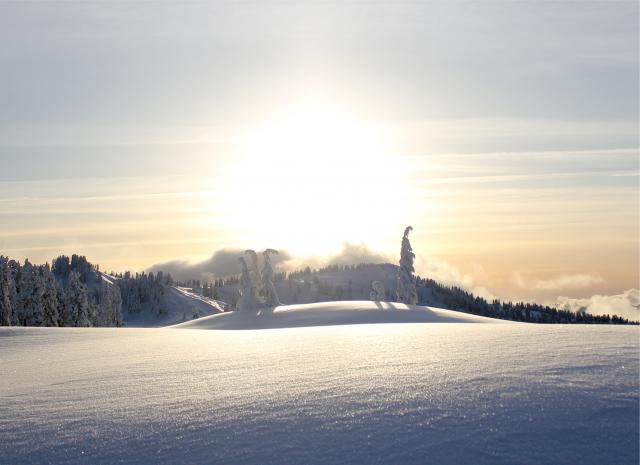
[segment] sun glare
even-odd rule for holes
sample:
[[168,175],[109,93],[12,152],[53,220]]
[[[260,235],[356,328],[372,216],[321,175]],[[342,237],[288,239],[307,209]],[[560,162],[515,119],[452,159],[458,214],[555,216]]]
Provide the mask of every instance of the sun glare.
[[262,246],[282,247],[301,255],[324,255],[337,249],[343,240],[374,243],[386,229],[402,223],[401,214],[403,203],[400,199],[402,188],[401,176],[390,155],[386,154],[384,137],[376,127],[359,120],[347,111],[334,105],[323,102],[303,102],[277,111],[267,121],[244,134],[239,141],[237,158],[229,167],[227,192],[233,209],[229,212],[231,223],[243,238],[257,242]]

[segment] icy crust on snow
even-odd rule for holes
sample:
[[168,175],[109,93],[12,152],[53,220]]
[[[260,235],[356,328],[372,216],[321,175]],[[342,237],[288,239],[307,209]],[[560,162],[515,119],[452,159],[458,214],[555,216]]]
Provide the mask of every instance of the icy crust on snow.
[[258,311],[238,311],[210,316],[176,325],[173,327],[184,329],[258,329],[361,324],[398,323],[508,323],[504,321],[453,311],[429,307],[409,305],[399,303],[364,301],[339,301],[333,302],[279,306],[274,309],[265,309]]
[[48,463],[83,464],[193,464],[216,463],[245,465],[298,464],[471,464],[638,465],[638,370],[639,333],[636,327],[442,323],[428,324],[356,325],[252,331],[189,331],[170,329],[55,328],[0,328],[0,463],[14,465]]

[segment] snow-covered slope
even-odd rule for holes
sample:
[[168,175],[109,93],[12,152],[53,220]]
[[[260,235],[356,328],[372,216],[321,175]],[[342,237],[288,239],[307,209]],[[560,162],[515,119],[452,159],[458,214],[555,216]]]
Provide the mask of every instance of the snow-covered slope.
[[639,331],[637,327],[510,324],[439,324],[352,325],[251,331],[200,331],[169,329],[57,328],[0,328],[0,462],[4,464],[192,464],[215,463],[251,465],[288,464],[471,464],[638,465],[638,428]]
[[172,286],[165,286],[165,290],[160,307],[163,313],[159,314],[147,311],[143,311],[138,313],[123,312],[123,316],[126,326],[131,327],[158,327],[172,325],[201,317],[223,312],[222,303],[196,294],[187,288]]
[[338,301],[308,304],[281,306],[271,310],[265,310],[257,312],[233,312],[215,315],[194,320],[179,324],[173,327],[184,329],[255,329],[358,324],[385,323],[500,323],[507,324],[507,322],[453,311],[435,308],[418,306],[409,306],[399,303],[364,301]]

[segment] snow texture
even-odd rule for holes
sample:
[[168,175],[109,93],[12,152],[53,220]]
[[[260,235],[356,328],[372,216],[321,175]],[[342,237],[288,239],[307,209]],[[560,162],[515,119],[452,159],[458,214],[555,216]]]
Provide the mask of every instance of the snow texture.
[[482,464],[629,465],[638,463],[638,327],[443,323],[359,325],[251,331],[211,331],[164,329],[66,328],[0,328],[0,463],[14,465],[48,463],[85,464],[327,464]]

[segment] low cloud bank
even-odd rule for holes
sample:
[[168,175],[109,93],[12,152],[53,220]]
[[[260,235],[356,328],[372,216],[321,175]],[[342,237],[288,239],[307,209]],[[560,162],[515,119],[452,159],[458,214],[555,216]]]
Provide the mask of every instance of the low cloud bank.
[[577,299],[559,296],[554,305],[559,309],[575,311],[583,311],[595,315],[614,314],[632,320],[640,320],[640,289],[630,289],[620,294],[614,295],[595,295],[588,298]]
[[[238,258],[244,254],[244,249],[222,249],[215,252],[209,259],[199,262],[194,263],[183,260],[176,260],[154,265],[147,270],[151,272],[163,271],[172,275],[174,279],[182,281],[191,279],[210,280],[240,273],[241,269]],[[271,260],[274,265],[285,263],[292,258],[287,251],[279,251],[278,255],[272,256]]]
[[[193,279],[210,280],[240,273],[241,269],[238,258],[244,254],[244,249],[222,249],[215,252],[209,259],[199,262],[189,262],[185,260],[176,260],[153,265],[147,270],[154,273],[160,271],[171,274],[175,279],[184,281]],[[326,258],[314,257],[295,257],[285,250],[280,250],[278,255],[272,257],[271,261],[278,269],[289,271],[301,269],[307,266],[314,268],[337,264],[344,265],[356,265],[362,263],[391,263],[395,261],[393,258],[373,250],[363,244],[355,244],[344,242],[339,252]],[[257,250],[260,261],[262,258],[259,250]]]
[[327,260],[325,260],[325,264],[354,265],[362,263],[393,263],[397,261],[397,259],[381,253],[374,251],[363,243],[359,244],[355,244],[344,242],[342,245],[341,251]]

